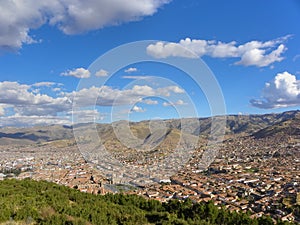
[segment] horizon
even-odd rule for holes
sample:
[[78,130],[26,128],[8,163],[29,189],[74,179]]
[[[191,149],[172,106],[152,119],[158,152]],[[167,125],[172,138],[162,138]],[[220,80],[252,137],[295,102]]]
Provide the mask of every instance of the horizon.
[[40,127],[59,126],[65,127],[72,128],[75,126],[83,126],[89,124],[93,124],[100,125],[104,124],[106,125],[110,125],[114,123],[118,123],[123,121],[131,123],[149,122],[154,121],[162,121],[175,120],[194,119],[207,119],[217,117],[225,117],[227,121],[227,117],[232,116],[238,117],[247,116],[261,116],[268,115],[281,114],[295,112],[300,112],[300,110],[296,109],[297,110],[291,110],[279,112],[262,113],[254,114],[232,114],[220,115],[208,116],[192,117],[174,118],[148,119],[136,121],[130,120],[121,120],[110,122],[100,122],[96,123],[90,122],[85,123],[67,124],[43,124],[35,125],[29,126],[31,125],[23,126],[0,126],[0,129],[7,128],[27,128]]

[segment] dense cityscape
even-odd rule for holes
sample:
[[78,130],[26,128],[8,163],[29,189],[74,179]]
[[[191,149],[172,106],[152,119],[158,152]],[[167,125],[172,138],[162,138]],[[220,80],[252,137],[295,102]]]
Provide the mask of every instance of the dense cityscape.
[[[30,178],[36,180],[44,180],[67,186],[81,191],[95,194],[120,193],[136,194],[150,199],[154,199],[164,202],[174,199],[183,200],[190,199],[194,202],[206,202],[213,201],[216,206],[224,206],[231,211],[250,212],[252,217],[260,217],[264,215],[270,215],[274,220],[292,221],[299,222],[299,213],[293,208],[300,203],[300,141],[298,131],[292,133],[291,129],[285,130],[288,126],[281,126],[287,124],[291,127],[297,127],[299,113],[295,113],[296,120],[292,118],[293,126],[288,120],[275,125],[283,128],[269,135],[268,131],[276,130],[276,127],[268,127],[252,135],[238,134],[227,135],[223,143],[219,144],[220,151],[212,164],[207,168],[200,170],[198,166],[202,154],[206,147],[203,143],[202,148],[196,149],[190,161],[179,171],[168,179],[160,180],[153,184],[135,185],[119,178],[117,173],[114,177],[107,177],[97,168],[97,164],[87,162],[78,149],[74,140],[60,140],[24,146],[1,146],[1,159],[0,163],[1,169],[0,180],[13,178],[20,179]],[[130,163],[134,162],[132,155]],[[138,161],[138,154],[135,159]],[[153,157],[148,153],[148,157]]]

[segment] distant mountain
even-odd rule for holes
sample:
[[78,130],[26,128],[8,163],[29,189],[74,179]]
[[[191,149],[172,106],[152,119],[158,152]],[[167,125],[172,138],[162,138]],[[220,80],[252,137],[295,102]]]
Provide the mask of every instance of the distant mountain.
[[50,125],[52,126],[41,126],[26,128],[18,128],[12,127],[4,128],[0,128],[0,145],[21,144],[21,145],[26,144],[30,144],[58,140],[69,139],[73,138],[73,134],[72,127],[68,126],[54,125]]
[[258,132],[253,133],[252,137],[253,136],[256,138],[261,138],[272,137],[280,135],[283,136],[281,135],[293,136],[300,135],[300,114],[299,114],[294,118],[286,119],[286,120],[279,122],[273,125],[267,127],[258,131]]
[[[244,133],[249,135],[260,130],[273,125],[280,122],[300,116],[300,110],[290,111],[276,114],[274,113],[270,114],[256,115],[230,115],[226,116],[226,134],[239,134]],[[194,119],[183,119],[185,124],[188,124],[194,135],[200,134],[203,135],[208,135],[211,131],[211,125],[212,117],[206,118],[199,118],[199,124],[194,123]],[[168,125],[169,128],[176,128],[180,130],[180,124],[181,120],[177,119],[172,119],[163,121]]]
[[274,113],[270,114],[256,115],[232,115],[227,117],[227,133],[237,134],[241,133],[252,134],[259,131],[260,130],[284,121],[295,118],[300,116],[300,110],[295,110],[297,111],[289,111],[281,113],[276,114]]
[[[205,137],[211,133],[212,116],[207,118],[191,119],[190,118],[178,119],[156,120],[136,122],[120,121],[109,124],[96,124],[97,130],[103,144],[107,147],[119,148],[120,149],[125,148],[121,142],[127,143],[131,146],[155,146],[159,144],[160,147],[171,148],[177,144],[182,130],[184,130],[184,138],[192,141],[200,135]],[[276,114],[250,115],[228,115],[226,123],[226,135],[232,135],[236,134],[245,135],[252,135],[256,138],[262,138],[279,133],[290,135],[299,135],[300,131],[300,110],[295,110]],[[69,139],[74,139],[73,129],[69,126],[53,125],[51,126],[45,126],[25,128],[0,128],[0,145],[21,144],[30,144]],[[93,131],[94,124],[79,124],[74,126],[84,135],[88,138]],[[129,124],[131,133],[125,129],[125,124]],[[120,143],[120,137],[122,140]]]

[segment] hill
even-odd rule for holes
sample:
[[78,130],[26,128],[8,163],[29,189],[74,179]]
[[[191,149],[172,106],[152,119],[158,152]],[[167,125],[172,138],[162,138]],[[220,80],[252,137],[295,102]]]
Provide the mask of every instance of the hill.
[[253,136],[256,138],[263,138],[270,137],[287,135],[288,136],[293,136],[300,135],[300,116],[297,116],[297,117],[290,119],[282,121],[273,125],[269,126],[254,133]]
[[[223,208],[220,209],[211,202],[207,203],[193,203],[189,200],[181,202],[174,200],[167,203],[161,203],[155,200],[147,200],[136,195],[110,194],[99,196],[80,192],[76,190],[43,181],[35,181],[26,179],[21,181],[15,180],[6,180],[0,182],[0,223],[5,224],[53,224],[57,225],[62,224],[134,224],[195,224],[199,225],[204,224],[208,225],[223,224],[244,224],[242,225],[275,224],[269,217],[256,218],[251,219],[248,214],[231,212]],[[290,224],[280,222],[277,224]]]
[[[185,127],[184,131],[186,135],[185,138],[192,140],[196,138],[200,135],[206,137],[211,133],[212,117],[207,118],[189,119],[190,118],[134,122],[120,121],[109,124],[97,124],[97,130],[102,142],[108,149],[114,146],[114,149],[125,149],[132,146],[137,147],[146,146],[151,147],[166,148],[168,149],[176,147],[182,130],[182,123]],[[300,132],[297,126],[299,123],[300,111],[291,111],[275,114],[251,115],[231,115],[227,116],[226,127],[226,134],[229,135],[239,134],[244,135],[253,135],[256,137],[265,137],[273,134],[277,132],[285,132],[297,134]],[[19,145],[40,143],[61,140],[74,139],[73,130],[71,126],[52,125],[52,126],[20,128],[0,128],[0,145],[10,145],[15,144]],[[93,130],[92,124],[77,124],[76,127],[87,141]],[[131,133],[124,129],[126,123],[129,124]],[[123,143],[128,143],[129,146],[124,146]],[[155,128],[151,131],[151,126]],[[118,137],[115,135],[117,130]],[[294,126],[289,126],[290,123]],[[290,130],[286,129],[288,126]],[[119,140],[121,136],[122,141]]]
[[50,125],[52,126],[45,126],[27,127],[23,128],[9,127],[4,127],[0,128],[0,145],[6,145],[19,144],[23,145],[26,144],[30,144],[42,142],[47,142],[57,140],[71,139],[73,136],[72,127],[68,126],[54,125]]

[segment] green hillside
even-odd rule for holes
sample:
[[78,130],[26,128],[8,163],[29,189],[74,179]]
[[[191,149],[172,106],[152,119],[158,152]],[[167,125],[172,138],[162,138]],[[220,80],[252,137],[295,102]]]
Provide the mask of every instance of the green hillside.
[[103,196],[98,196],[90,194],[82,193],[76,190],[43,181],[39,182],[27,179],[22,181],[14,180],[5,180],[0,182],[0,224],[140,224],[218,224],[239,224],[243,225],[252,224],[274,224],[270,218],[266,217],[251,220],[248,214],[231,213],[224,209],[219,209],[212,203],[194,204],[189,200],[184,202],[174,201],[163,203],[153,200],[147,200],[141,197],[134,195],[110,194]]

